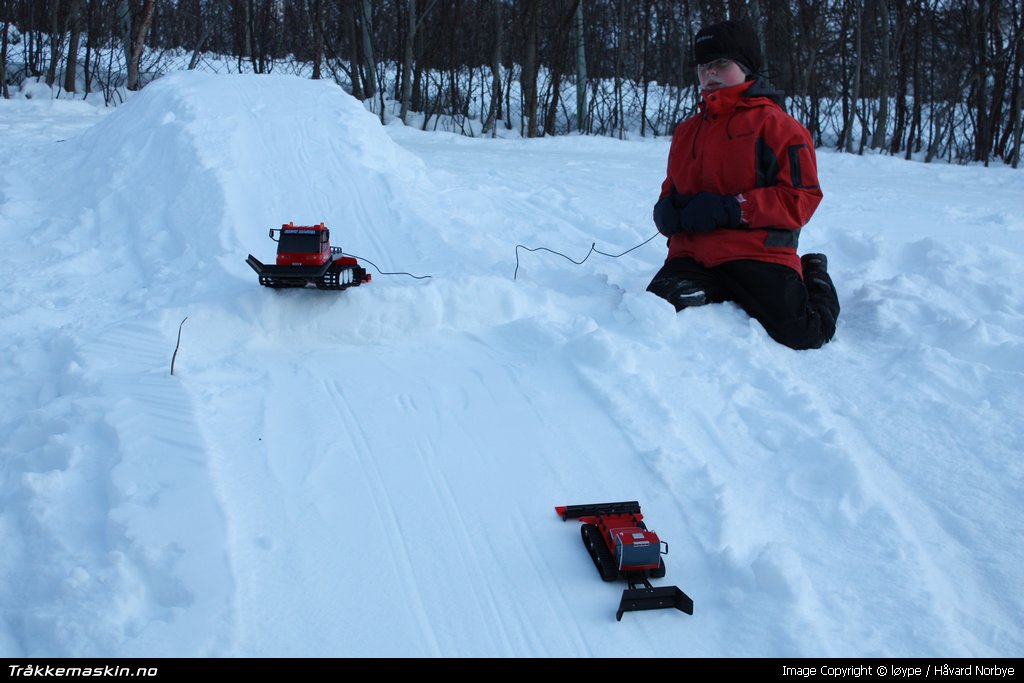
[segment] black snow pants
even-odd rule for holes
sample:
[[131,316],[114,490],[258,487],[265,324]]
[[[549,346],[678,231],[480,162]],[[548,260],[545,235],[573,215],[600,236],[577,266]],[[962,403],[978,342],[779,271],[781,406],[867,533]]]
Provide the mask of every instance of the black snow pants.
[[799,350],[819,348],[834,336],[839,312],[839,304],[836,290],[825,268],[804,260],[806,285],[795,270],[783,265],[753,260],[736,260],[709,268],[689,258],[681,257],[667,262],[654,277],[647,290],[669,301],[678,311],[690,306],[733,301],[760,323],[774,340],[788,347]]

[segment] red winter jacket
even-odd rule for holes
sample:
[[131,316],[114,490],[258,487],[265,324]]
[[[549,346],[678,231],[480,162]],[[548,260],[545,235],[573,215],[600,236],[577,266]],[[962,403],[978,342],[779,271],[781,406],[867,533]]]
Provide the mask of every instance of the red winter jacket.
[[809,132],[780,106],[781,94],[751,81],[734,86],[702,93],[701,112],[676,126],[669,153],[667,177],[662,185],[660,199],[674,191],[685,196],[703,192],[735,195],[740,200],[742,227],[717,229],[703,234],[680,233],[670,237],[668,260],[680,257],[690,257],[708,267],[739,259],[751,259],[783,264],[802,274],[797,248],[800,229],[808,222],[823,196],[818,184],[815,153]]

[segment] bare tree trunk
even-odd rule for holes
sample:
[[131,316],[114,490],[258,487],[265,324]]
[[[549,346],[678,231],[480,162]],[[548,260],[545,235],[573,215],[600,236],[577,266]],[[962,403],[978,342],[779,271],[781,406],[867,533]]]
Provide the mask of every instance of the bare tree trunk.
[[359,0],[343,0],[343,21],[348,37],[351,54],[350,52],[352,94],[356,99],[363,100],[364,98],[362,90],[360,72],[361,66],[360,51],[358,45],[358,34],[357,30],[354,4]]
[[50,57],[46,80],[47,85],[52,87],[56,80],[56,69],[59,58],[59,53],[60,49],[63,44],[63,32],[61,28],[59,19],[60,15],[60,0],[54,0],[51,19]]
[[76,93],[77,59],[82,31],[81,12],[81,0],[71,0],[69,8],[68,23],[70,30],[69,47],[66,62],[64,85],[64,91],[71,93]]
[[537,137],[537,109],[538,105],[537,82],[537,66],[536,62],[537,44],[538,0],[528,0],[526,12],[526,39],[524,49],[524,58],[521,76],[521,87],[523,92],[524,108],[524,114],[527,119],[527,137],[532,138]]
[[977,114],[975,132],[975,147],[974,160],[984,162],[987,167],[989,146],[987,136],[989,128],[986,96],[989,66],[987,56],[987,49],[989,25],[989,7],[988,0],[980,0],[978,9],[977,22],[973,32],[976,39],[975,47],[976,51],[975,59],[976,71],[975,81],[976,93],[975,105]]
[[1019,23],[1016,30],[1014,69],[1012,107],[1012,130],[1013,148],[1009,158],[1012,168],[1017,169],[1020,161],[1022,138],[1022,109],[1024,109],[1024,78],[1022,74],[1024,70],[1024,9],[1018,17]]
[[10,25],[9,4],[8,0],[0,0],[0,7],[3,11],[4,21],[2,28],[2,34],[0,34],[0,96],[7,100],[10,97],[5,66],[7,60],[8,44],[8,30]]
[[407,28],[404,38],[402,69],[402,84],[400,118],[403,124],[407,124],[407,117],[411,102],[412,90],[412,68],[417,21],[416,14],[416,0],[407,0]]
[[937,111],[933,111],[930,116],[932,120],[934,130],[932,139],[929,144],[925,156],[925,163],[930,163],[938,156],[943,137],[945,136],[945,132],[942,128],[944,120],[949,128],[953,127],[953,104],[947,102]]
[[313,28],[313,68],[312,79],[317,80],[321,79],[321,70],[323,58],[324,46],[323,10],[321,0],[313,0],[313,14],[312,18]]
[[91,91],[91,54],[93,50],[94,38],[93,38],[98,31],[94,29],[94,10],[95,0],[89,0],[86,11],[86,32],[87,38],[85,54],[85,58],[83,66],[84,82],[84,90],[85,96],[89,95]]
[[492,137],[496,137],[497,125],[497,120],[504,118],[502,114],[502,90],[501,73],[503,28],[502,5],[501,0],[493,0],[493,26],[494,30],[491,57],[491,95],[490,110],[483,130],[484,134],[490,130]]
[[920,137],[922,101],[924,97],[921,70],[921,45],[922,39],[920,27],[920,20],[915,24],[912,69],[913,98],[906,143],[905,158],[910,160]]
[[1017,111],[1015,111],[1021,73],[1024,69],[1024,57],[1021,53],[1021,49],[1024,45],[1020,29],[1015,24],[1023,19],[1015,7],[1011,17],[1013,29],[1002,54],[1006,68],[1004,72],[1004,79],[1009,81],[1008,87],[1009,91],[1006,97],[1009,109],[1009,114],[996,143],[994,153],[1006,162],[1010,163],[1013,151],[1009,147],[1013,139],[1014,127]]
[[769,62],[769,52],[767,49],[766,41],[765,20],[759,0],[749,0],[747,9],[749,17],[749,21],[755,26],[759,39],[762,58],[762,73],[770,73]]
[[377,93],[376,70],[371,28],[372,24],[372,12],[370,0],[363,0],[360,21],[362,32],[363,62],[365,69],[364,75],[365,79],[364,88],[366,98],[371,98]]
[[233,0],[235,11],[235,37],[236,41],[235,48],[237,52],[238,70],[241,74],[244,59],[248,59],[252,65],[254,71],[258,72],[258,67],[254,56],[251,15],[250,0]]
[[[254,3],[255,0],[230,0],[234,8],[230,19],[223,26],[222,30],[225,34],[229,24],[233,29],[233,47],[234,53],[237,57],[237,73],[243,73],[247,62],[253,74],[261,74],[265,65],[261,52],[260,38],[257,34],[258,8]],[[304,37],[303,43],[308,42],[308,38]],[[215,43],[218,35],[214,32]],[[224,1],[219,0],[218,4]]]
[[[460,70],[456,50],[457,41],[456,36],[458,27],[462,24],[461,17],[462,4],[461,0],[456,0],[453,5],[451,14],[447,15],[451,23],[452,29],[448,33],[444,48],[447,54],[447,60],[449,64],[449,113],[451,117],[452,131],[457,122],[464,134],[465,114],[469,111],[463,107],[463,102],[468,102],[468,98],[463,97],[460,88]],[[472,74],[470,70],[470,82],[466,90],[471,90],[471,82]]]
[[909,38],[907,29],[911,22],[909,15],[909,9],[905,0],[897,0],[895,7],[895,31],[897,38],[895,50],[896,60],[894,96],[894,129],[891,137],[888,151],[892,156],[897,154],[904,138],[904,133],[907,120],[907,95],[908,81],[906,51],[906,42]]
[[557,126],[557,115],[561,92],[561,85],[570,53],[569,48],[569,40],[571,40],[572,27],[577,8],[582,0],[564,0],[553,4],[550,9],[555,19],[549,27],[550,35],[549,43],[551,55],[549,61],[551,98],[547,105],[544,117],[544,135],[555,135]]
[[[26,61],[26,69],[28,74],[35,76],[39,76],[38,65],[40,59],[34,46],[38,45],[39,41],[34,30],[27,30],[23,36],[23,40],[26,44],[24,50]],[[27,39],[24,38],[27,33]]]
[[1015,77],[1017,80],[1017,94],[1014,98],[1014,150],[1010,157],[1010,165],[1016,168],[1020,165],[1021,159],[1021,110],[1024,109],[1024,96],[1021,95],[1024,90],[1024,85],[1021,84],[1020,77],[1020,73]]
[[423,88],[424,72],[427,70],[430,57],[429,46],[425,44],[422,32],[418,31],[415,37],[414,48],[414,59],[412,79],[412,91],[410,108],[414,111],[422,111],[424,96]]
[[851,101],[844,127],[845,148],[847,153],[853,153],[853,121],[860,93],[860,83],[862,59],[863,25],[862,19],[863,11],[859,1],[854,1],[854,44],[854,55],[851,68],[853,81],[850,95]]
[[261,74],[266,73],[266,63],[261,37],[257,29],[258,16],[257,15],[258,9],[255,4],[255,0],[247,0],[249,7],[247,15],[248,19],[247,26],[247,34],[251,42],[250,61],[252,65],[254,73]]
[[[563,73],[561,68],[553,68],[550,85],[551,95],[551,99],[549,103],[544,118],[543,135],[555,135],[556,131],[557,111],[561,87],[561,82]],[[557,47],[564,48],[561,44]]]
[[197,66],[201,57],[203,49],[210,36],[211,32],[209,24],[204,22],[202,31],[196,43],[188,65],[188,70],[194,70]]
[[617,5],[619,25],[620,29],[616,40],[616,47],[614,73],[614,108],[613,127],[618,126],[618,135],[619,139],[624,139],[624,131],[623,82],[623,66],[625,22],[625,0],[618,0]]
[[416,0],[407,0],[407,29],[404,35],[401,85],[401,101],[400,118],[403,123],[407,123],[407,116],[411,106],[413,91],[413,65],[416,55],[415,47],[417,34],[422,27],[424,21],[438,1],[431,0],[421,16],[417,18],[416,11]]
[[642,138],[646,136],[649,81],[648,71],[649,53],[649,36],[648,25],[650,20],[651,8],[650,0],[644,0],[641,12],[641,76],[642,86],[641,123],[640,134]]
[[131,54],[128,64],[128,71],[127,90],[134,91],[141,89],[139,70],[141,58],[145,43],[145,37],[151,23],[155,6],[155,0],[145,0],[141,15],[131,42]]
[[587,72],[584,33],[585,25],[583,11],[583,0],[577,3],[574,21],[575,59],[576,67],[576,110],[577,130],[582,133],[588,132],[587,101]]
[[1011,117],[1003,115],[1003,106],[1007,96],[1007,89],[1010,78],[1010,48],[1004,40],[1000,18],[999,2],[995,1],[991,17],[991,29],[993,36],[991,43],[995,52],[993,56],[992,65],[994,71],[992,92],[990,100],[991,104],[989,115],[989,128],[986,134],[987,157],[1002,156],[998,141],[1000,137],[1000,130],[1005,124],[1009,124]]
[[797,12],[799,32],[802,38],[801,44],[813,39],[813,43],[804,47],[807,51],[805,59],[800,59],[799,53],[795,53],[796,63],[792,66],[798,75],[799,93],[807,99],[804,117],[805,123],[816,145],[820,144],[821,136],[819,78],[816,64],[819,52],[818,47],[822,41],[822,27],[824,20],[818,3],[808,2],[800,2]]
[[122,42],[123,52],[126,64],[130,63],[131,55],[132,27],[133,23],[131,6],[128,0],[118,0],[116,8],[116,33]]
[[870,147],[877,150],[884,148],[887,129],[889,109],[890,59],[890,34],[888,4],[888,0],[878,0],[880,31],[880,58],[878,72],[879,81],[878,86],[879,108]]

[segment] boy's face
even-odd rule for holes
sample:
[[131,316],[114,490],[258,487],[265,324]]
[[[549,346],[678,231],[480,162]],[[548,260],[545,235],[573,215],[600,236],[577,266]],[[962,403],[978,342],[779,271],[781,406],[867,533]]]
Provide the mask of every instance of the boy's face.
[[734,61],[722,58],[705,64],[698,65],[697,70],[700,85],[703,90],[711,91],[743,83],[747,77],[740,65]]

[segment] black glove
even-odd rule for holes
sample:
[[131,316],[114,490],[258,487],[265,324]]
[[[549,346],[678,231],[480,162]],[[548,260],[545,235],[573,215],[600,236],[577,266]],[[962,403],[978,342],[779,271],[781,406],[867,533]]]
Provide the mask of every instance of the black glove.
[[738,227],[741,222],[741,214],[738,200],[733,195],[722,195],[706,192],[700,192],[692,197],[680,214],[682,229],[694,233],[707,233],[718,227]]
[[681,211],[687,204],[692,195],[683,195],[673,192],[657,202],[653,211],[653,219],[660,233],[667,237],[678,233],[684,230],[681,220]]

